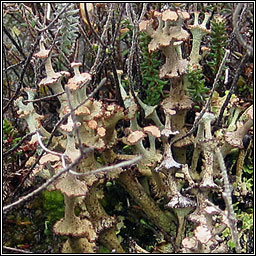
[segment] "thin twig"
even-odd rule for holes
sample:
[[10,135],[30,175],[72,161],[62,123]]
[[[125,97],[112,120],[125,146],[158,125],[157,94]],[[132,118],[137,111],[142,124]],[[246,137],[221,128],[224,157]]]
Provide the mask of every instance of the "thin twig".
[[25,60],[23,60],[18,63],[12,65],[8,67],[3,69],[4,72],[6,72],[10,69],[12,69],[20,65],[24,64]]
[[133,27],[132,44],[130,49],[130,53],[128,59],[127,69],[129,86],[129,90],[131,91],[132,95],[134,98],[137,105],[139,105],[137,101],[136,96],[134,91],[133,82],[133,73],[132,75],[133,60],[135,52],[137,40],[137,37],[138,25],[134,19],[136,18],[132,18],[132,8],[130,3],[128,4],[126,4],[126,11],[131,23],[132,25],[133,23]]
[[59,172],[54,175],[48,180],[39,187],[32,192],[22,197],[16,201],[8,205],[3,207],[3,212],[5,212],[11,210],[13,207],[25,202],[26,201],[30,199],[34,196],[41,192],[41,191],[45,189],[58,178],[66,172],[73,168],[78,164],[79,164],[82,159],[85,156],[81,155],[79,157],[75,159],[73,163],[72,163],[68,166]]
[[25,250],[14,248],[6,246],[3,245],[3,249],[5,249],[13,252],[20,253],[33,253],[33,252]]
[[229,225],[232,237],[232,239],[236,246],[235,245],[236,251],[237,253],[241,253],[241,248],[239,240],[238,232],[237,227],[237,221],[235,213],[233,208],[232,201],[232,190],[230,185],[226,168],[224,160],[220,150],[220,148],[216,147],[215,152],[216,156],[218,160],[222,175],[222,176],[224,183],[224,190],[222,193],[223,199],[224,199],[227,211],[227,218]]
[[136,102],[137,103],[138,103],[135,95],[133,84],[133,76],[132,71],[134,54],[135,54],[136,47],[138,44],[138,28],[139,24],[144,16],[147,8],[147,4],[143,3],[143,8],[141,14],[139,18],[137,17],[133,9],[131,4],[129,3],[130,4],[126,4],[126,11],[130,21],[133,25],[133,29],[132,42],[130,53],[128,59],[127,70],[129,81],[129,88]]
[[26,56],[23,51],[14,39],[9,32],[5,27],[6,26],[3,26],[3,30],[10,40],[12,42],[19,52],[24,58],[25,60],[26,58]]
[[48,100],[55,97],[59,96],[65,93],[66,92],[60,92],[60,93],[52,95],[51,95],[37,99],[33,100],[23,100],[23,104],[24,102],[25,104],[33,102],[33,103],[43,101]]
[[87,173],[79,173],[72,170],[68,171],[72,174],[81,177],[87,176],[92,174],[96,174],[102,172],[104,172],[119,168],[132,165],[133,164],[140,160],[143,157],[140,155],[130,160],[124,161],[120,163],[113,165],[105,167],[100,168],[89,172]]
[[[106,46],[105,44],[100,44],[98,48],[98,49],[95,61],[93,67],[91,69],[90,73],[94,75],[95,74],[97,70],[99,65],[101,65],[101,60],[100,62],[102,52],[106,53],[105,52]],[[111,4],[108,17],[106,23],[105,23],[103,32],[101,37],[101,41],[104,41],[105,38],[113,15],[114,10],[113,5],[115,4]]]
[[40,34],[39,34],[35,43],[30,53],[25,62],[23,69],[21,73],[20,80],[18,84],[15,92],[13,96],[4,108],[3,111],[4,114],[8,109],[9,107],[18,95],[21,88],[22,88],[24,76],[27,68],[30,63],[30,61],[37,46],[38,46],[40,39]]
[[86,41],[86,43],[90,46],[91,52],[92,55],[93,53],[93,56],[96,56],[95,52],[91,43],[84,30],[82,26],[80,25],[82,24],[78,24],[78,27],[81,33]]
[[87,9],[86,4],[84,4],[84,10],[87,22],[88,25],[93,34],[95,35],[97,39],[104,48],[105,46],[105,45],[102,39],[102,38],[99,37],[99,36],[94,29],[90,21],[89,15]]
[[[13,203],[3,207],[3,212],[9,211],[11,209],[15,206],[19,205],[19,204],[23,203],[36,195],[46,188],[55,181],[55,180],[68,171],[71,171],[76,165],[80,163],[85,154],[81,154],[76,160],[67,167],[62,170],[53,176],[38,188],[33,191],[25,196],[20,198],[20,199]],[[94,174],[99,172],[108,171],[118,168],[128,166],[136,162],[141,159],[141,155],[131,160],[128,160],[118,164],[111,166],[104,167],[94,170],[91,171],[83,175],[84,176]]]
[[216,123],[216,127],[219,127],[221,121],[225,110],[233,93],[234,93],[237,83],[237,82],[242,71],[242,69],[247,60],[249,56],[249,52],[247,52],[243,57],[236,71],[235,78],[234,76],[233,81],[228,94],[221,108],[218,119]]
[[240,13],[244,5],[244,3],[239,3],[236,8],[234,13],[233,14],[233,31],[235,34],[238,41],[242,46],[244,48],[247,50],[249,56],[252,56],[253,52],[253,47],[247,44],[243,38],[239,30],[239,22],[238,17],[242,17],[244,11],[243,10],[240,16]]
[[62,165],[65,169],[66,167],[65,158],[67,157],[64,153],[60,153],[53,151],[50,150],[46,147],[44,145],[41,139],[41,137],[38,131],[36,132],[39,144],[45,152],[49,153],[50,154],[55,155],[60,157],[62,161]]
[[230,51],[228,50],[226,50],[225,54],[222,61],[220,65],[214,81],[210,94],[209,98],[207,102],[197,117],[196,117],[192,127],[189,132],[182,136],[182,137],[174,139],[175,140],[171,141],[171,145],[172,145],[178,141],[179,141],[192,134],[196,129],[200,120],[206,111],[208,111],[212,98],[214,92],[216,88],[217,83],[221,74],[223,68],[225,64],[230,53]]
[[64,6],[60,12],[52,21],[48,26],[42,29],[37,29],[39,33],[41,33],[49,29],[57,20],[65,11],[67,8],[68,7],[70,6],[70,3],[67,3],[66,6]]
[[20,147],[20,145],[22,145],[24,141],[28,139],[36,133],[37,132],[33,132],[31,133],[30,133],[24,136],[21,141],[20,141],[13,147],[7,151],[5,152],[3,152],[3,157],[4,157],[6,156]]
[[[119,18],[116,29],[115,30],[114,35],[112,41],[110,45],[112,45],[112,49],[114,49],[114,47],[117,35],[119,31],[120,26],[122,19],[123,13],[125,9],[125,7],[123,3],[121,6],[121,10],[119,16]],[[115,17],[112,18],[115,20]]]

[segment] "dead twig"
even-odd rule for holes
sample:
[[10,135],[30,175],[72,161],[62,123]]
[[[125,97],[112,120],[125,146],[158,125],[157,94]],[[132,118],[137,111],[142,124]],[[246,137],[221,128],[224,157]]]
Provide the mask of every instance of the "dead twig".
[[20,141],[12,148],[5,152],[3,152],[3,157],[7,156],[8,155],[20,147],[20,145],[22,145],[25,140],[27,140],[37,132],[33,132],[31,133],[30,133],[24,136],[21,141]]
[[189,132],[182,136],[182,137],[175,139],[171,142],[171,146],[172,145],[178,141],[179,141],[190,135],[196,130],[200,120],[204,114],[205,112],[209,110],[209,108],[213,94],[216,88],[216,86],[222,71],[225,64],[230,53],[229,49],[228,51],[227,49],[226,52],[224,56],[222,61],[215,78],[210,94],[209,98],[207,102],[203,108],[202,109],[198,116],[196,117],[193,125]]

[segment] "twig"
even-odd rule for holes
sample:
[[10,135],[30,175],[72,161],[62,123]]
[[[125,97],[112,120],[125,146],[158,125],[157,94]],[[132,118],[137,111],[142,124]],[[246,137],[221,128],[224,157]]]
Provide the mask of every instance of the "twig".
[[239,24],[238,17],[243,15],[243,12],[245,11],[242,11],[241,15],[239,15],[244,5],[244,3],[238,3],[237,7],[236,8],[234,13],[233,14],[233,31],[235,34],[238,41],[242,46],[242,47],[246,49],[249,56],[252,56],[253,52],[253,47],[247,44],[243,38],[239,30]]
[[93,34],[95,35],[97,39],[104,48],[105,46],[105,45],[103,41],[96,32],[91,24],[89,16],[87,9],[86,4],[84,4],[84,10],[87,22],[88,25]]
[[3,69],[4,72],[8,71],[8,70],[16,67],[17,66],[24,64],[25,60],[23,60],[18,63],[12,65],[8,67]]
[[[94,75],[96,72],[99,65],[101,65],[101,64],[100,60],[102,51],[105,50],[106,46],[105,44],[100,44],[98,48],[97,54],[93,67],[91,69],[90,73]],[[114,8],[112,3],[109,12],[109,14],[105,26],[104,24],[104,29],[101,37],[101,41],[104,41],[105,35],[106,37],[107,30],[110,24],[113,14]],[[105,54],[105,51],[104,52]]]
[[66,172],[73,168],[78,164],[79,164],[82,159],[85,156],[81,155],[79,157],[75,159],[73,163],[72,163],[68,166],[59,172],[54,175],[48,180],[39,187],[32,192],[22,197],[16,201],[8,205],[3,207],[3,212],[9,211],[11,209],[15,206],[19,205],[19,204],[23,203],[39,193],[46,188],[58,178]]
[[19,52],[24,58],[25,60],[26,58],[26,56],[23,51],[14,39],[9,32],[5,27],[6,26],[3,26],[3,30],[10,40],[15,46]]
[[46,147],[44,145],[41,139],[39,132],[38,131],[36,132],[39,144],[42,148],[45,151],[50,154],[52,154],[60,157],[62,161],[62,165],[65,169],[66,168],[66,164],[65,161],[66,155],[62,153],[60,153],[53,151],[50,150]]
[[19,147],[24,141],[28,139],[37,132],[33,132],[31,133],[30,133],[24,136],[21,141],[20,141],[12,148],[5,152],[3,152],[3,157],[7,156],[9,154],[14,151],[18,148],[19,148]]
[[178,141],[179,141],[192,134],[196,129],[200,120],[206,111],[208,111],[208,109],[210,105],[213,94],[216,88],[217,83],[221,74],[221,72],[225,64],[230,53],[230,51],[228,50],[226,50],[225,54],[222,61],[220,65],[214,81],[210,94],[209,98],[207,102],[197,117],[196,117],[193,125],[189,132],[182,136],[182,137],[174,139],[175,140],[171,141],[171,145],[172,145]]
[[235,90],[237,83],[238,80],[241,73],[243,67],[247,60],[249,56],[249,55],[248,51],[243,57],[236,71],[236,73],[231,86],[228,94],[225,100],[225,101],[222,106],[220,112],[218,119],[216,123],[216,127],[219,127],[221,121],[225,110],[231,97]]
[[82,26],[80,25],[82,24],[78,24],[78,27],[81,33],[86,41],[86,42],[90,47],[92,51],[91,54],[93,54],[93,56],[96,56],[95,52],[91,43]]
[[224,190],[222,193],[223,199],[224,199],[227,211],[227,220],[228,220],[231,233],[233,242],[235,242],[236,247],[236,251],[237,253],[241,253],[241,246],[240,246],[238,233],[237,226],[237,220],[234,211],[232,203],[232,191],[229,182],[226,168],[224,160],[222,155],[220,151],[220,148],[216,147],[215,152],[216,155],[218,160],[222,175],[224,183]]
[[60,92],[60,93],[52,95],[51,95],[37,99],[33,100],[23,100],[23,104],[24,102],[25,104],[33,102],[33,103],[43,101],[48,100],[55,97],[59,96],[65,93],[66,92]]
[[136,47],[138,44],[138,27],[140,22],[145,14],[146,10],[147,4],[143,4],[143,8],[141,14],[139,18],[137,17],[130,3],[128,4],[126,4],[126,10],[128,17],[133,26],[132,44],[131,46],[130,53],[128,59],[127,69],[129,85],[129,88],[135,101],[138,106],[140,106],[138,102],[134,91],[133,82],[133,76],[132,71],[134,54],[135,54]]
[[[111,43],[112,47],[113,50],[114,48],[114,47],[117,35],[118,34],[121,22],[123,13],[125,8],[124,9],[124,4],[120,5],[122,6],[120,13],[119,18],[116,29],[115,30],[113,38]],[[113,19],[115,19],[114,16]]]
[[3,111],[4,114],[8,109],[9,107],[10,106],[17,96],[23,84],[23,81],[26,70],[29,64],[35,50],[39,43],[40,39],[40,34],[39,34],[35,43],[30,53],[25,62],[23,69],[21,73],[20,80],[18,84],[15,92],[13,96],[4,108]]
[[[5,212],[22,203],[23,203],[39,193],[40,192],[46,188],[58,178],[66,172],[68,171],[72,172],[71,171],[76,165],[80,163],[85,154],[81,154],[76,160],[67,167],[62,170],[53,176],[38,188],[33,191],[25,196],[20,198],[20,199],[13,203],[3,207],[3,212]],[[82,175],[84,176],[97,173],[99,172],[108,171],[121,167],[127,166],[132,164],[136,162],[141,159],[141,155],[131,160],[128,160],[118,164],[111,166],[104,167],[94,170]]]
[[6,246],[3,245],[3,249],[4,249],[15,252],[22,253],[33,253],[33,252],[25,250],[14,248]]
[[129,4],[126,4],[126,11],[131,23],[132,25],[133,23],[133,27],[132,44],[130,49],[130,53],[128,59],[127,69],[129,86],[129,90],[131,91],[132,95],[134,98],[137,105],[139,105],[134,91],[133,82],[133,73],[132,75],[133,60],[135,52],[137,40],[137,37],[138,25],[134,19],[132,17],[132,10],[130,2]]
[[123,167],[128,166],[135,163],[141,159],[143,157],[140,155],[130,160],[124,161],[120,163],[113,165],[105,167],[100,168],[89,172],[87,173],[79,173],[72,170],[68,171],[72,174],[81,177],[87,176],[92,174],[96,174],[100,172],[104,172],[109,171],[114,169]]
[[70,3],[67,3],[60,12],[52,21],[48,26],[42,29],[37,29],[39,33],[41,33],[49,29],[57,20],[64,12],[67,8],[68,7],[70,6]]

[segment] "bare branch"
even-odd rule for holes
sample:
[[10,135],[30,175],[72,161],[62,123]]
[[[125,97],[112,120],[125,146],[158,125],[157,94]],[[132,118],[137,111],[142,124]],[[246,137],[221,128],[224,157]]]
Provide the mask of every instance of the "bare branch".
[[[103,51],[106,47],[106,45],[104,44],[100,44],[98,48],[97,54],[93,67],[92,67],[90,72],[91,74],[95,74],[98,68],[98,67],[101,63],[100,59],[101,59],[102,52],[105,53],[105,51]],[[106,36],[107,32],[108,29],[113,15],[114,9],[114,4],[111,4],[110,11],[109,9],[109,14],[105,26],[104,24],[104,29],[101,38],[100,38],[102,42],[103,42]]]
[[[76,165],[80,163],[80,162],[83,158],[85,154],[81,154],[76,160],[67,167],[62,170],[53,176],[38,188],[36,189],[32,192],[25,196],[20,198],[20,199],[13,203],[3,207],[3,212],[6,212],[13,208],[13,207],[25,202],[45,189],[51,184],[58,178],[62,175],[68,171],[72,172],[71,171]],[[140,160],[142,156],[138,156],[131,160],[128,160],[118,164],[111,166],[104,167],[94,170],[82,175],[84,176],[97,173],[99,172],[108,171],[118,168],[130,165]]]
[[58,178],[66,172],[73,168],[78,164],[80,163],[84,156],[82,155],[80,155],[75,161],[65,168],[59,172],[54,175],[48,180],[43,184],[32,192],[22,197],[16,201],[8,205],[3,207],[3,212],[6,212],[10,210],[14,207],[23,203],[30,199],[34,196],[41,192],[41,191],[45,189],[51,184]]
[[252,46],[247,44],[243,38],[239,30],[239,22],[238,17],[243,15],[244,9],[241,14],[240,16],[240,13],[243,8],[245,8],[244,3],[238,3],[237,7],[236,8],[234,13],[233,14],[233,31],[235,34],[238,41],[242,46],[244,48],[247,50],[249,56],[252,56],[253,52],[253,48]]
[[23,104],[24,102],[25,104],[33,102],[33,103],[42,101],[51,99],[52,98],[59,96],[65,93],[66,92],[61,92],[57,94],[51,95],[37,99],[33,100],[23,100]]
[[25,250],[14,248],[6,246],[3,245],[3,249],[18,253],[33,253],[33,252]]
[[224,183],[224,190],[222,193],[223,199],[224,199],[227,211],[227,220],[228,220],[231,233],[233,242],[235,242],[236,246],[236,251],[237,253],[241,253],[241,248],[238,235],[236,214],[235,215],[232,203],[232,191],[231,186],[230,186],[227,172],[224,160],[219,147],[216,147],[215,151],[219,164],[221,170],[222,176]]
[[97,39],[104,48],[105,46],[105,45],[102,39],[103,38],[100,38],[98,34],[97,34],[95,30],[91,24],[89,16],[87,9],[86,4],[83,3],[84,7],[84,11],[87,22],[88,25],[93,34],[95,35]]
[[196,129],[198,125],[200,120],[206,111],[208,111],[208,109],[210,105],[213,94],[216,88],[217,83],[221,74],[223,68],[225,64],[230,53],[230,51],[228,50],[226,50],[225,54],[222,61],[220,65],[214,81],[210,94],[209,98],[207,102],[197,117],[196,117],[193,125],[189,132],[187,133],[183,136],[179,138],[175,139],[171,142],[171,146],[172,145],[178,141],[179,141],[192,134]]
[[49,29],[58,19],[65,11],[70,5],[70,3],[67,3],[60,12],[52,21],[48,26],[42,29],[37,29],[39,33],[41,33]]
[[225,109],[227,106],[231,97],[235,90],[237,83],[238,80],[244,66],[249,56],[249,52],[247,52],[243,57],[236,71],[235,76],[233,79],[233,81],[228,94],[221,108],[219,116],[217,121],[216,124],[217,128],[219,126],[223,116]]
[[3,152],[3,156],[6,156],[12,152],[19,148],[19,147],[24,141],[28,139],[37,132],[33,132],[31,133],[30,133],[24,136],[21,141],[20,141],[12,148],[5,152]]
[[17,49],[22,56],[26,59],[26,56],[23,51],[14,39],[9,32],[5,27],[6,26],[3,26],[3,30],[8,37]]
[[8,110],[9,107],[18,95],[23,85],[23,81],[26,70],[30,63],[30,61],[37,46],[38,46],[40,39],[40,35],[38,35],[36,42],[35,42],[33,47],[30,53],[25,62],[23,69],[21,73],[20,80],[18,84],[15,92],[13,96],[10,100],[6,105],[3,110],[3,114],[4,113]]
[[41,139],[39,132],[38,131],[36,132],[39,144],[42,148],[45,151],[50,154],[52,154],[60,157],[62,161],[62,164],[65,169],[66,166],[65,161],[66,155],[62,153],[57,153],[59,152],[52,151],[45,147]]
[[87,176],[92,174],[96,174],[102,172],[111,171],[111,170],[119,168],[128,166],[133,164],[139,161],[142,157],[141,155],[138,156],[130,160],[124,161],[120,163],[106,167],[104,167],[91,171],[87,173],[79,173],[72,170],[68,171],[72,174],[81,177]]

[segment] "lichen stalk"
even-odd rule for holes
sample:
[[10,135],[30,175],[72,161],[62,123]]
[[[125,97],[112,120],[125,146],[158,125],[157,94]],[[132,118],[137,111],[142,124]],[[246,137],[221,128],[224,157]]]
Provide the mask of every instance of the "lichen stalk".
[[142,186],[137,179],[133,177],[129,171],[126,171],[120,175],[119,180],[120,183],[126,190],[141,207],[142,209],[146,214],[149,219],[158,227],[166,232],[170,232],[171,226],[171,219],[156,205],[154,200],[145,192]]
[[[112,251],[113,249],[118,253],[124,253],[124,250],[120,244],[115,232],[116,232],[116,228],[115,224],[111,224],[112,221],[110,216],[106,213],[104,209],[100,203],[97,197],[96,187],[94,185],[90,190],[90,192],[86,198],[85,199],[86,207],[90,215],[90,217],[95,227],[97,232],[100,232],[99,235],[100,242],[110,250]],[[103,228],[103,224],[109,222],[110,222],[110,227],[106,227],[104,231]]]

